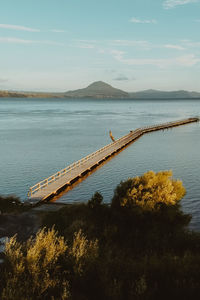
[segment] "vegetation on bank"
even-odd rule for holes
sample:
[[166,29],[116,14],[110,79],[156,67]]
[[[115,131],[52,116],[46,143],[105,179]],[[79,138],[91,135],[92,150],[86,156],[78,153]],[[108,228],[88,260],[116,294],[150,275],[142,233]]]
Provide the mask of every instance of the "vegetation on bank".
[[97,191],[88,203],[69,205],[56,212],[50,212],[45,214],[43,221],[44,228],[39,231],[36,236],[23,243],[18,242],[15,236],[6,244],[5,262],[1,267],[0,299],[13,300],[49,299],[96,300],[108,299],[112,300],[133,299],[198,299],[200,295],[200,234],[189,231],[187,227],[190,221],[191,217],[180,210],[180,199],[185,195],[185,189],[180,181],[172,179],[172,173],[168,171],[155,173],[151,171],[140,177],[132,178],[119,184],[115,190],[111,205],[103,204],[103,197]]
[[48,93],[40,93],[34,92],[36,93],[30,92],[20,92],[4,91],[0,90],[0,98],[57,98],[58,96],[58,94]]
[[1,214],[10,213],[20,212],[24,211],[28,209],[29,205],[27,205],[25,206],[20,200],[20,199],[14,196],[4,196],[6,197],[0,196],[0,216]]

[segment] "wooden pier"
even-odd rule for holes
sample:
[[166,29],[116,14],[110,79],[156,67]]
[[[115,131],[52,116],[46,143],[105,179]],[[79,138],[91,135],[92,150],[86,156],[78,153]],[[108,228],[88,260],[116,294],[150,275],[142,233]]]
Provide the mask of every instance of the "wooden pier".
[[122,149],[127,145],[134,141],[143,135],[147,133],[159,130],[162,130],[182,125],[199,121],[199,118],[190,118],[186,119],[172,122],[139,128],[135,130],[131,131],[126,135],[111,143],[105,146],[74,163],[61,170],[36,184],[29,189],[28,196],[30,201],[36,203],[44,200],[48,200],[60,192],[86,174],[90,171],[95,168],[110,157]]

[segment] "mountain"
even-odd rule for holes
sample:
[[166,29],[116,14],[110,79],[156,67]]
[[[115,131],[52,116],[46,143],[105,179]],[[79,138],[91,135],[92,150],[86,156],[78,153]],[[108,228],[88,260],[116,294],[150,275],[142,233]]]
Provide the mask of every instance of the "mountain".
[[80,89],[73,91],[69,91],[65,93],[64,94],[65,97],[76,98],[129,98],[129,94],[119,89],[114,88],[110,85],[101,81],[98,81],[91,84],[87,87],[86,88]]
[[130,98],[137,99],[177,99],[200,98],[200,93],[196,92],[191,92],[183,90],[175,91],[161,91],[155,90],[149,89],[151,90],[146,90],[138,92],[134,92],[130,93],[129,92]]
[[99,99],[103,98],[124,99],[128,99],[126,98],[133,99],[200,99],[200,93],[196,92],[191,92],[183,90],[175,91],[165,91],[153,90],[153,89],[136,92],[129,93],[119,89],[114,88],[110,85],[102,81],[98,81],[91,84],[86,88],[60,93],[25,92],[7,91],[0,91],[0,97],[13,97],[17,98],[18,97],[23,98],[21,97],[28,98],[88,98]]

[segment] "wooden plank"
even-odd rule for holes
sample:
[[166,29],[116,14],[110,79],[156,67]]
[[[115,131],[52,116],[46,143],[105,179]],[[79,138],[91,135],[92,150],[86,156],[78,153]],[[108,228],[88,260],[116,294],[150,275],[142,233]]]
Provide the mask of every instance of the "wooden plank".
[[29,198],[31,202],[38,202],[44,200],[46,200],[61,191],[61,189],[75,181],[82,176],[99,164],[107,159],[115,153],[144,134],[147,133],[158,130],[161,130],[190,123],[199,121],[199,118],[191,118],[183,120],[150,126],[145,127],[137,129],[133,131],[112,143],[103,147],[95,152],[68,166],[62,170],[45,179],[33,186],[29,190]]

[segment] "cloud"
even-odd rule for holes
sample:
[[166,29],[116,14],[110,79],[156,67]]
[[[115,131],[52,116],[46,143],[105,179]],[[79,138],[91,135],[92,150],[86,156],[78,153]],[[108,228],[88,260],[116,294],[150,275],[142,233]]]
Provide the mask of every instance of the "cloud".
[[79,39],[71,41],[73,42],[71,46],[76,48],[87,49],[94,49],[96,46],[96,41],[92,40],[77,40]]
[[113,40],[109,43],[112,45],[117,46],[134,47],[138,47],[142,48],[149,49],[151,48],[151,44],[147,41],[143,40]]
[[32,40],[22,39],[10,37],[0,37],[0,43],[6,43],[23,44],[38,44],[55,45],[63,45],[62,43],[58,43],[53,41],[49,41],[43,40],[44,41],[36,40]]
[[200,62],[200,59],[198,58],[193,54],[186,55],[178,57],[172,58],[165,58],[157,59],[137,58],[124,58],[124,52],[115,50],[110,53],[112,53],[114,58],[120,62],[129,65],[136,65],[140,66],[145,65],[153,65],[157,67],[166,68],[170,66],[178,66],[191,67],[195,65]]
[[110,74],[117,73],[117,70],[113,69],[107,69],[105,70],[104,71],[104,72]]
[[130,79],[126,76],[121,74],[120,75],[113,79],[113,80],[120,81],[127,81]]
[[8,81],[8,79],[6,78],[0,78],[0,83],[4,83]]
[[107,53],[106,52],[106,50],[104,49],[98,49],[98,53],[101,54]]
[[[0,24],[0,29],[4,29],[15,30],[19,31],[36,32],[43,32],[42,30],[28,27],[19,25],[5,24]],[[48,32],[59,33],[63,33],[67,32],[65,30],[57,29],[50,29],[52,30],[47,30]]]
[[36,32],[40,32],[40,30],[38,29],[28,27],[16,25],[6,24],[0,24],[0,28],[4,29],[8,29],[20,31]]
[[84,45],[79,45],[78,48],[87,49],[93,49],[96,47],[94,45],[90,44],[82,44]]
[[200,0],[165,0],[163,3],[164,10],[165,9],[170,9],[180,5],[190,4],[191,3],[195,3],[199,1]]
[[20,38],[6,37],[0,37],[0,43],[9,43],[24,44],[31,44],[36,42],[32,40],[18,39]]
[[179,45],[176,45],[168,44],[163,46],[166,48],[178,50],[185,50],[185,48]]
[[113,51],[112,49],[111,54],[113,54],[114,58],[115,58],[120,61],[125,53],[124,51],[114,50]]
[[140,48],[147,50],[151,49],[153,46],[152,44],[147,41],[143,40],[99,40],[100,41],[94,40],[82,40],[74,39],[76,40],[72,40],[72,45],[73,47],[84,48],[97,48],[99,53],[104,53],[108,51],[109,51],[110,47],[136,47],[142,49]]
[[59,33],[66,33],[68,31],[57,29],[53,29],[49,31],[52,31],[50,32]]
[[155,24],[158,22],[154,19],[148,20],[142,20],[138,18],[134,17],[130,20],[130,22],[140,24]]
[[87,45],[87,43],[98,44],[101,42],[97,40],[93,40],[92,38],[92,40],[78,39],[73,39],[74,42],[82,43],[86,43]]
[[189,40],[184,40],[182,41],[186,47],[195,48],[199,48],[200,46],[200,42],[197,42]]

